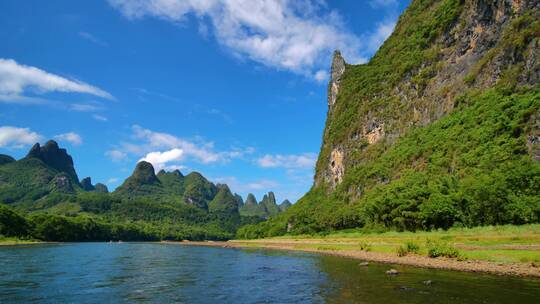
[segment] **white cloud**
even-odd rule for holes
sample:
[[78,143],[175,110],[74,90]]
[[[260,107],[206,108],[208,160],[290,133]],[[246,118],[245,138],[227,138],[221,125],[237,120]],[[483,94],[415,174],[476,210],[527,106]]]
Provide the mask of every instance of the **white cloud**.
[[108,121],[108,118],[104,116],[98,114],[94,114],[92,117],[96,120],[101,121]]
[[175,148],[164,152],[152,152],[148,153],[145,157],[138,161],[146,161],[152,164],[156,172],[167,167],[167,163],[172,162],[181,161],[184,153],[182,149]]
[[124,152],[119,150],[110,150],[105,153],[106,157],[107,155],[112,161],[117,162],[122,161],[126,159],[128,155]]
[[105,153],[112,161],[117,162],[125,160],[130,156],[134,156],[140,159],[152,163],[157,172],[163,168],[168,171],[178,169],[186,169],[185,163],[193,161],[197,163],[204,164],[227,163],[234,159],[239,159],[254,152],[254,148],[248,147],[241,149],[235,148],[225,151],[216,151],[213,143],[197,138],[190,140],[178,137],[167,133],[157,132],[134,125],[132,128],[131,140],[128,142],[123,142]]
[[90,33],[82,31],[78,33],[80,37],[81,37],[93,43],[104,47],[108,46],[109,45],[105,42],[99,39]]
[[71,92],[88,94],[108,99],[115,99],[111,94],[103,90],[83,82],[76,80],[70,80],[54,74],[49,73],[38,68],[19,64],[15,61],[11,59],[4,59],[0,58],[0,100],[11,100],[11,102],[23,101],[32,99],[32,97],[23,96],[26,91],[31,90],[36,93],[57,92]]
[[42,136],[37,133],[32,131],[28,128],[19,128],[11,126],[0,126],[0,147],[13,148],[22,148],[28,145],[34,144],[38,142],[42,139]]
[[54,103],[49,100],[37,97],[32,97],[16,95],[3,95],[0,91],[0,102],[8,104],[32,105],[39,105],[50,104]]
[[366,40],[369,42],[367,46],[370,51],[375,52],[384,42],[392,33],[397,23],[393,20],[388,20],[388,21],[377,24],[376,31],[368,36]]
[[106,183],[109,185],[113,185],[118,183],[119,181],[119,179],[117,178],[109,178]]
[[273,155],[267,154],[257,160],[257,164],[261,167],[266,168],[276,168],[299,169],[310,169],[314,168],[317,156],[315,153],[305,153],[298,155],[280,155],[282,154]]
[[364,63],[367,57],[365,47],[360,38],[344,28],[342,19],[336,11],[329,10],[322,1],[312,0],[297,1],[283,0],[254,1],[250,0],[209,0],[203,1],[187,0],[109,0],[110,4],[128,18],[135,19],[146,17],[153,17],[174,23],[181,23],[186,21],[188,17],[195,16],[204,29],[210,27],[212,33],[219,43],[229,49],[237,57],[246,58],[277,69],[290,71],[320,80],[323,75],[317,72],[322,68],[326,69],[333,50],[340,49],[349,63]]
[[54,138],[60,141],[64,141],[69,142],[74,145],[78,145],[82,144],[83,141],[81,136],[78,134],[74,132],[67,132],[69,133],[65,133],[54,136]]
[[102,110],[104,109],[103,104],[95,102],[92,102],[88,103],[75,103],[70,105],[69,108],[70,110],[80,112],[93,112],[97,111]]
[[323,70],[320,70],[315,73],[314,78],[319,82],[323,82],[327,80],[329,76],[329,73],[327,71]]
[[124,143],[122,146],[124,150],[132,154],[143,154],[165,149],[178,149],[182,150],[185,157],[196,161],[205,164],[220,162],[226,162],[234,158],[239,158],[250,151],[250,149],[242,150],[235,150],[218,152],[214,151],[214,144],[211,142],[207,142],[200,140],[193,141],[177,137],[173,135],[166,133],[157,132],[135,125],[132,127],[134,139],[142,141],[144,143]]

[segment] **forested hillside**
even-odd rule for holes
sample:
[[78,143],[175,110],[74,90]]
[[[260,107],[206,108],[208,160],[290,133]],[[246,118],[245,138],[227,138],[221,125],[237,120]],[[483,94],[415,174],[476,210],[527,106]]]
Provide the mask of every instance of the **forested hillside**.
[[[71,156],[54,141],[49,141],[43,146],[35,144],[25,158],[18,160],[6,155],[0,155],[0,231],[0,235],[32,238],[51,241],[130,240],[183,240],[228,239],[234,236],[238,227],[248,223],[257,223],[267,216],[266,211],[261,214],[242,214],[243,200],[238,194],[233,194],[227,185],[212,183],[199,173],[192,172],[185,176],[178,170],[171,172],[160,171],[156,176],[152,164],[144,161],[139,162],[130,177],[111,194],[104,184],[93,185],[90,177],[79,180]],[[280,211],[274,199],[275,214]]]
[[321,150],[317,163],[314,186],[303,198],[286,212],[258,225],[249,225],[239,230],[239,236],[249,238],[279,235],[287,233],[313,233],[352,228],[412,230],[500,224],[522,224],[540,222],[540,1],[413,0],[398,22],[394,32],[367,65],[349,65],[338,51],[334,56],[328,94],[328,112]]

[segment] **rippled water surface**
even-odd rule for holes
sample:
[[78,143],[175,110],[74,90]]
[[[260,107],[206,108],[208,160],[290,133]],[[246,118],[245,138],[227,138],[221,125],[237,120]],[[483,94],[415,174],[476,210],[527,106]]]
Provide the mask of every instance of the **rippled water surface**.
[[[163,303],[175,302],[182,303],[540,303],[540,280],[514,278],[393,266],[402,272],[399,276],[390,277],[384,273],[391,266],[372,264],[367,267],[359,267],[355,260],[309,254],[262,250],[248,250],[198,247],[153,243],[80,243],[74,244],[20,246],[0,248],[0,303],[18,302],[23,303],[134,303],[140,302]],[[434,281],[430,286],[422,284],[426,280]]]

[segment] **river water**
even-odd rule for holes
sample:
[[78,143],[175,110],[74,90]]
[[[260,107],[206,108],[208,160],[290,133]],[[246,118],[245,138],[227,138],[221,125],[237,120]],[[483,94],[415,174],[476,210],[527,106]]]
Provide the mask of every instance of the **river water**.
[[[453,303],[540,303],[540,280],[423,269],[411,267],[371,264],[367,267],[360,267],[357,260],[294,252],[197,247],[155,243],[75,243],[4,247],[0,247],[0,303],[234,303]],[[401,271],[398,276],[389,276],[384,273],[391,267]],[[424,285],[425,280],[432,280],[432,285]]]

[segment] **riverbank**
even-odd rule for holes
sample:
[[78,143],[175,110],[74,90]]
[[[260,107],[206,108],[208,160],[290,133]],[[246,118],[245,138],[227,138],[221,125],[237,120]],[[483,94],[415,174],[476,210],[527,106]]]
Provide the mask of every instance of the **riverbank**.
[[[337,233],[324,236],[294,236],[254,240],[234,240],[226,242],[172,242],[184,245],[225,247],[238,248],[260,248],[309,252],[339,256],[380,263],[409,265],[419,267],[474,272],[481,272],[502,275],[534,277],[540,278],[540,225],[483,227],[468,229],[451,229],[447,231],[423,232],[397,232],[375,233],[347,232]],[[451,252],[456,257],[428,257],[440,251],[445,254],[445,250]],[[406,251],[407,246],[412,250]]]
[[42,244],[43,242],[36,240],[28,240],[16,238],[14,238],[0,237],[0,246],[6,246],[23,245]]

